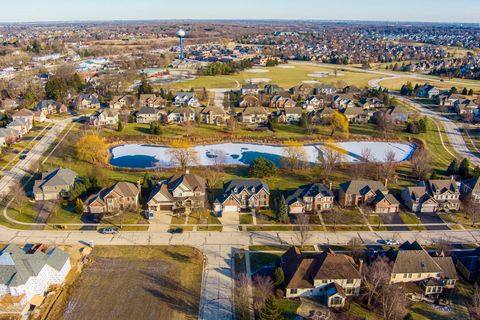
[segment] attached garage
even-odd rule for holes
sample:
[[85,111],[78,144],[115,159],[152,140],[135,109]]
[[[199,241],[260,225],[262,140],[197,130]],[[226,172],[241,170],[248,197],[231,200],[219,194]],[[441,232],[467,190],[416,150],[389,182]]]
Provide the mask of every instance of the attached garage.
[[239,212],[239,209],[237,205],[228,205],[224,207],[223,212]]
[[172,211],[173,206],[171,205],[160,205],[159,207],[160,211]]

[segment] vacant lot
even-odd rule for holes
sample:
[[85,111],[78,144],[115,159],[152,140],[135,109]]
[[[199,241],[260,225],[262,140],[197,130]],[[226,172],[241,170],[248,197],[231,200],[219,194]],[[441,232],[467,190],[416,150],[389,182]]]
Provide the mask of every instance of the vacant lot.
[[200,252],[193,248],[187,247],[96,247],[91,260],[85,268],[77,281],[69,291],[69,296],[64,306],[60,308],[56,318],[71,319],[192,319],[198,318],[203,257]]

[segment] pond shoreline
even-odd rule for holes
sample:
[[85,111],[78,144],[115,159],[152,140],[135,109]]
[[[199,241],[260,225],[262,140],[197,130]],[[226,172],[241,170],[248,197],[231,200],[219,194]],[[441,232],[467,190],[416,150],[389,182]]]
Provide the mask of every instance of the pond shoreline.
[[[255,142],[249,143],[228,142],[230,143],[192,145],[198,156],[198,164],[192,167],[206,167],[214,165],[227,166],[247,166],[255,159],[259,157],[267,158],[278,166],[282,165],[286,149],[284,144],[264,143]],[[175,167],[168,154],[169,147],[167,143],[161,144],[142,143],[136,144],[126,143],[111,146],[109,150],[110,155],[108,163],[112,167],[120,169],[145,170],[170,169]],[[414,143],[394,142],[356,141],[350,141],[334,143],[337,150],[344,157],[343,162],[352,163],[362,161],[362,154],[365,149],[369,149],[373,157],[371,161],[376,162],[382,162],[387,151],[395,153],[399,163],[410,160],[416,150],[419,146]],[[308,164],[312,164],[316,162],[319,155],[327,148],[333,148],[327,143],[308,143],[303,145],[304,151]],[[215,163],[216,158],[221,159]]]

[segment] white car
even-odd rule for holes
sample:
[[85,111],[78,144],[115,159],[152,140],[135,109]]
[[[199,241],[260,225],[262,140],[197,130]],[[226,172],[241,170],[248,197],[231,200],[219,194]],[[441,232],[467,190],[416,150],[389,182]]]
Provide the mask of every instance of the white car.
[[105,234],[115,234],[118,232],[115,229],[111,228],[103,228],[99,230],[100,233]]
[[391,239],[386,240],[384,241],[386,245],[393,246],[399,245],[400,244],[399,241]]

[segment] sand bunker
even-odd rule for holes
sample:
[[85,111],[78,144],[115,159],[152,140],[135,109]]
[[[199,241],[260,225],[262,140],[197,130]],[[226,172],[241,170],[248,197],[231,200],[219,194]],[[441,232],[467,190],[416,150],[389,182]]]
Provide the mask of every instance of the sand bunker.
[[278,68],[287,69],[292,69],[296,68],[295,66],[289,65],[279,65]]
[[[314,73],[308,74],[308,76],[313,77],[322,78],[326,77],[335,76],[335,73],[323,71],[319,71]],[[337,73],[336,77],[337,76],[344,76],[344,74]]]
[[315,80],[303,80],[302,83],[309,84],[315,84],[319,83],[319,81]]
[[269,78],[251,78],[253,79],[248,79],[247,82],[254,83],[261,83],[270,82],[273,80]]
[[252,73],[268,73],[269,71],[270,70],[262,69],[249,69],[245,70],[245,72]]

